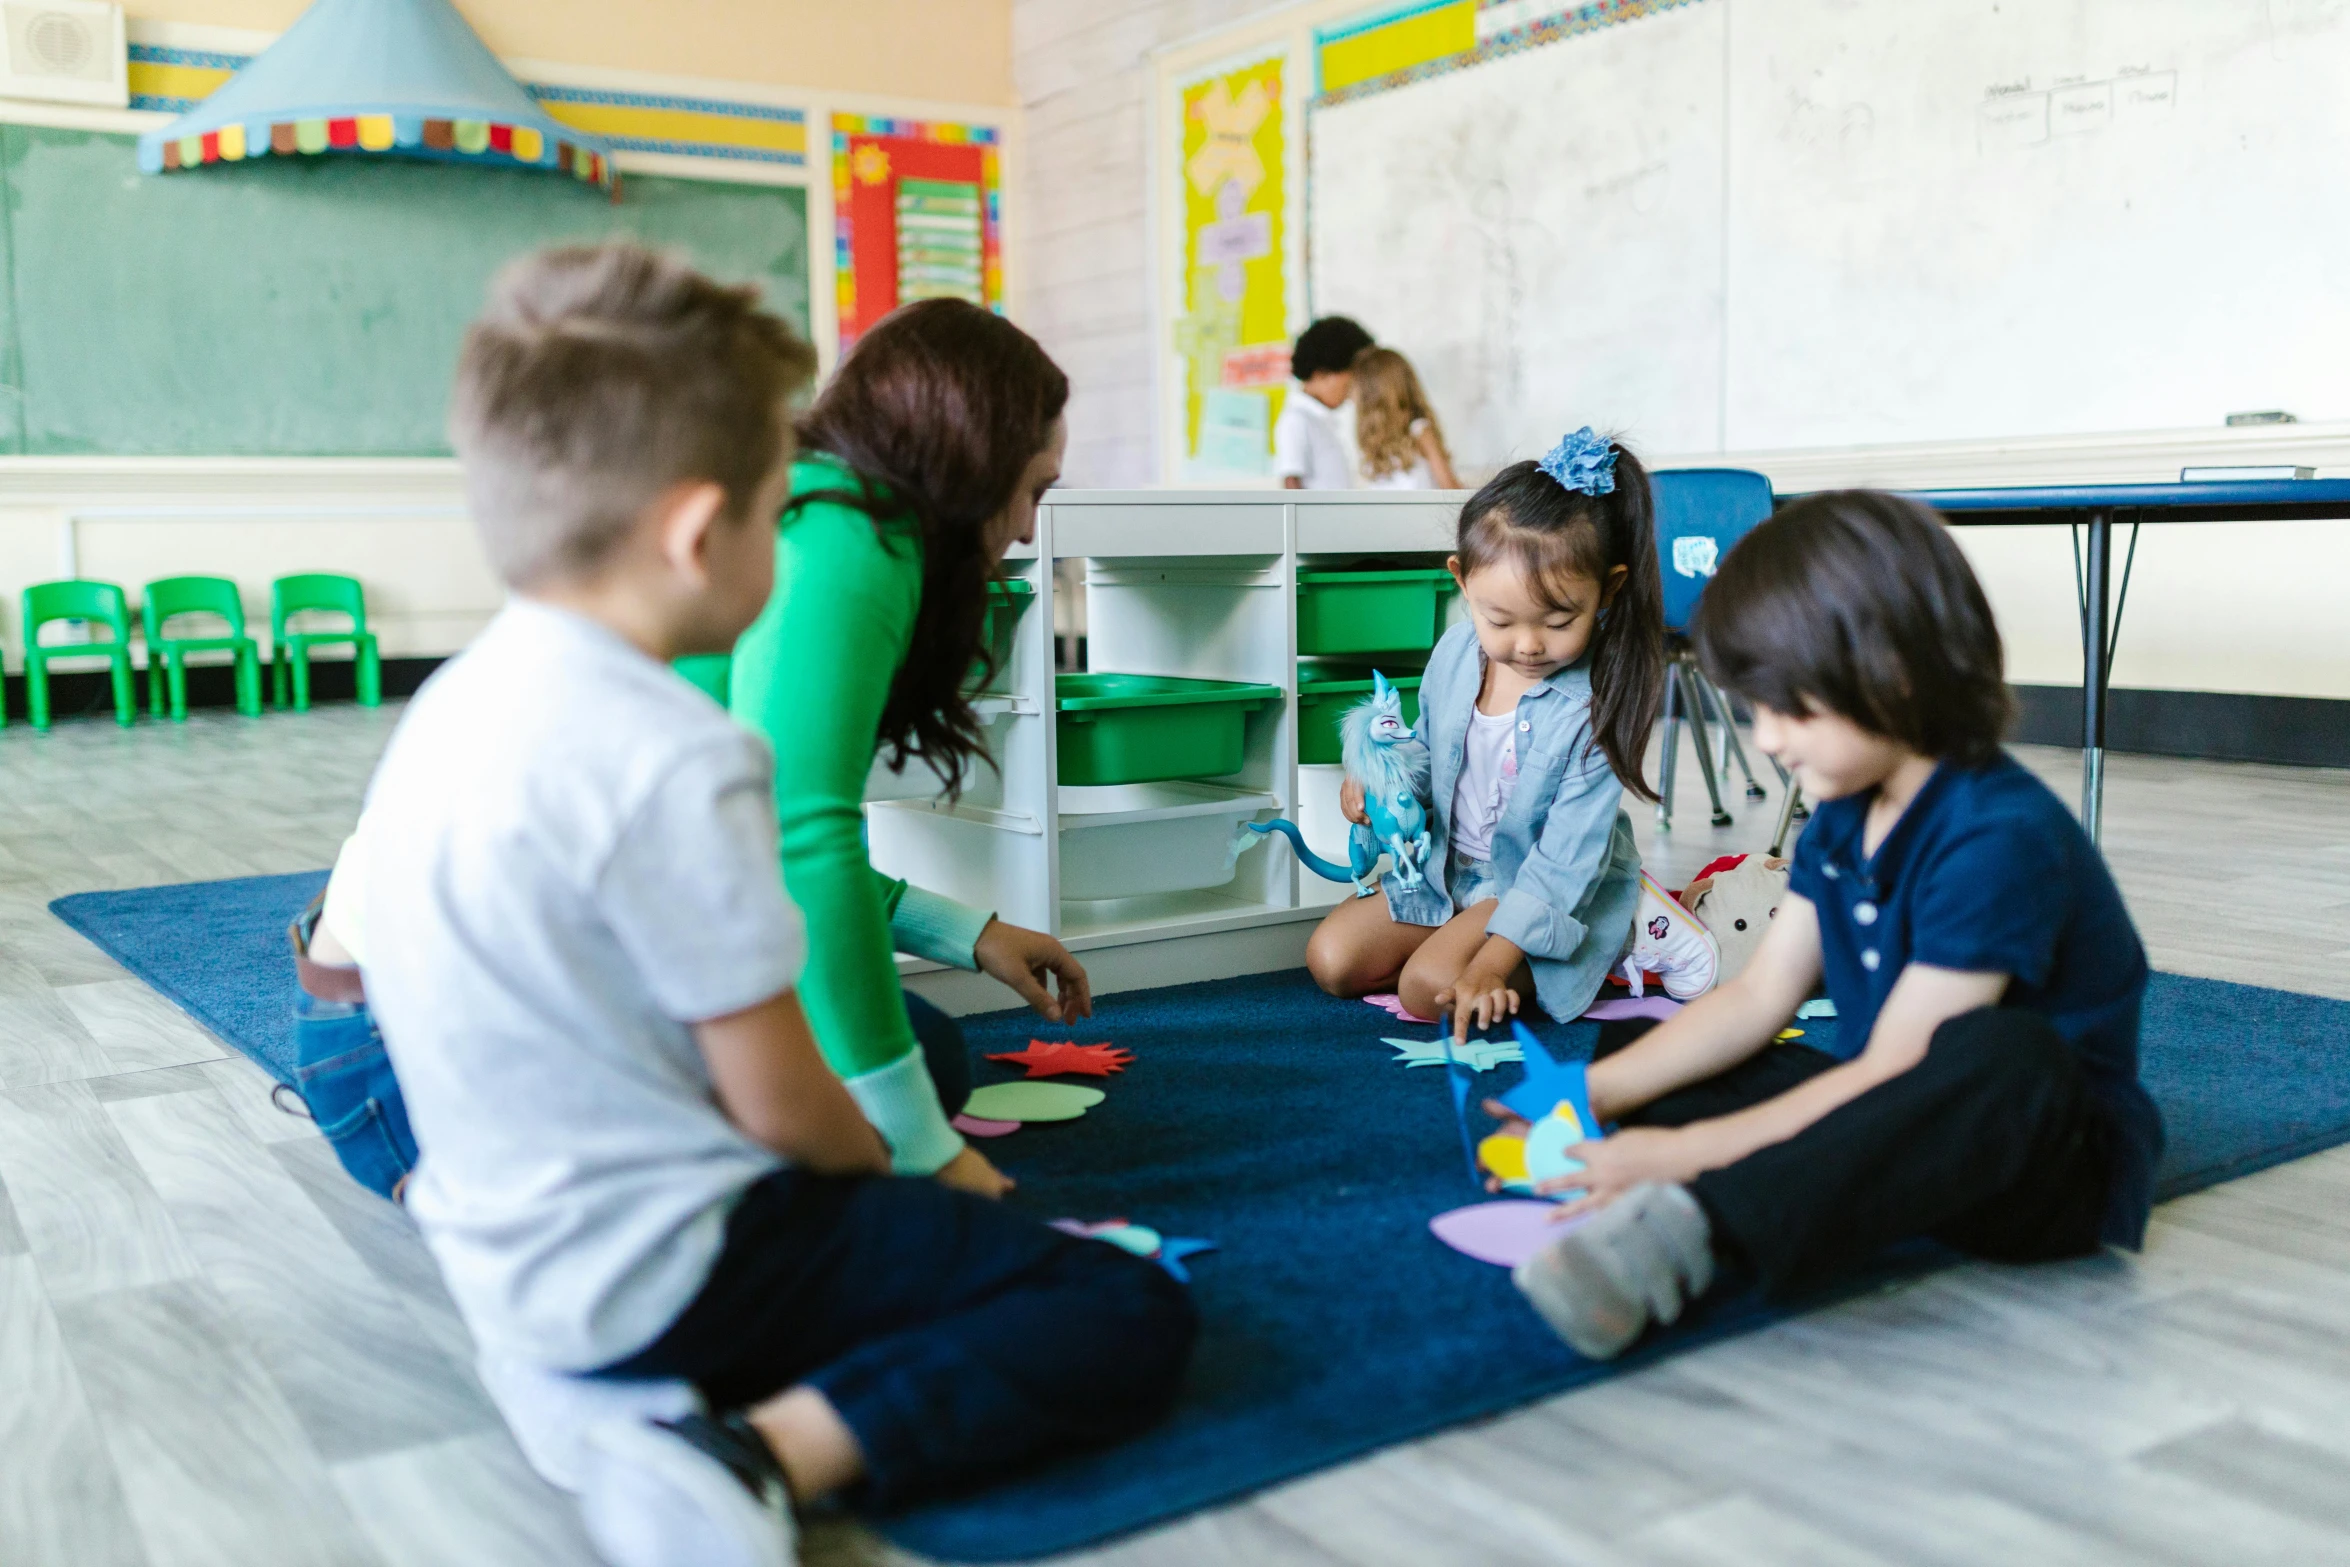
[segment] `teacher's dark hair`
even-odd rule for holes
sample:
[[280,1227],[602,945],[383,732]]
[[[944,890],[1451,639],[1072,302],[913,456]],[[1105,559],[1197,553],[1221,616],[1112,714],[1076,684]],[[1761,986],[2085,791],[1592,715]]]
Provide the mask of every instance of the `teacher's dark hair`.
[[985,756],[984,735],[970,705],[975,664],[989,677],[995,672],[981,635],[989,582],[995,573],[985,540],[986,523],[1009,505],[1029,463],[1045,448],[1068,399],[1068,379],[1032,337],[999,316],[961,300],[933,299],[895,310],[859,339],[796,427],[802,448],[832,454],[855,472],[857,487],[795,494],[784,513],[786,527],[796,509],[819,501],[844,503],[868,513],[886,545],[895,545],[910,518],[922,555],[922,594],[907,655],[894,675],[877,733],[893,767],[920,755],[944,778],[960,779],[973,755]]
[[1785,714],[1829,711],[1926,756],[1977,766],[1995,760],[2014,707],[2005,677],[2002,643],[1986,597],[1949,530],[1922,504],[1882,492],[1855,490],[1808,495],[1761,524],[1730,552],[1701,598],[1691,631],[1703,668],[1717,684]]

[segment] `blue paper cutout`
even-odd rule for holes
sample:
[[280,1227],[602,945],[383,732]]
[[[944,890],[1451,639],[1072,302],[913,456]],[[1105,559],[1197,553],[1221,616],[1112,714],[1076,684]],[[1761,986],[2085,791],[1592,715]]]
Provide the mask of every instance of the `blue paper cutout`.
[[1498,1098],[1507,1108],[1531,1123],[1551,1114],[1561,1101],[1572,1105],[1586,1133],[1596,1135],[1600,1130],[1590,1111],[1585,1064],[1579,1061],[1562,1063],[1553,1057],[1523,1022],[1513,1021],[1512,1029],[1524,1055],[1525,1080]]
[[1191,1282],[1189,1271],[1182,1265],[1182,1258],[1217,1250],[1217,1243],[1199,1238],[1165,1237],[1155,1259],[1162,1268],[1179,1283],[1187,1284]]
[[1444,1049],[1447,1075],[1455,1104],[1456,1116],[1470,1179],[1476,1188],[1483,1191],[1484,1183],[1476,1157],[1476,1140],[1468,1122],[1468,1106],[1475,1083],[1475,1073],[1459,1061],[1453,1050],[1450,1031],[1446,1031],[1441,1037]]

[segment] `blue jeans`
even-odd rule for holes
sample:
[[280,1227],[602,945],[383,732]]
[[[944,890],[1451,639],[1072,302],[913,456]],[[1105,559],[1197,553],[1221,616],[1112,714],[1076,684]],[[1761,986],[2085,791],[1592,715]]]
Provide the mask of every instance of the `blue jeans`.
[[406,1114],[402,1093],[369,1008],[362,1002],[325,1001],[297,990],[294,1004],[296,1059],[290,1083],[348,1173],[366,1188],[389,1199],[417,1162],[417,1148]]
[[700,1294],[650,1347],[602,1371],[608,1377],[686,1379],[718,1409],[744,1409],[798,1384],[822,1392],[854,1434],[866,1459],[865,1499],[884,1507],[971,1484],[1025,1462],[1122,1438],[1162,1417],[1179,1392],[1197,1327],[1189,1294],[1159,1267],[1100,1241],[1071,1237],[995,1203],[923,1178],[832,1178],[784,1168],[748,1188],[730,1215],[723,1250]]

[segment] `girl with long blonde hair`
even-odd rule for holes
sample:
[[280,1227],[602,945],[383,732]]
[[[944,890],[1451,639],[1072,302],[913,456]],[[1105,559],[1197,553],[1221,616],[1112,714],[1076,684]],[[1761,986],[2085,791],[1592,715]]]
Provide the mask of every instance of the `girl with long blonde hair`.
[[1371,347],[1355,358],[1352,368],[1358,442],[1363,478],[1366,487],[1400,489],[1458,489],[1459,485],[1434,414],[1415,371],[1403,355],[1389,348]]

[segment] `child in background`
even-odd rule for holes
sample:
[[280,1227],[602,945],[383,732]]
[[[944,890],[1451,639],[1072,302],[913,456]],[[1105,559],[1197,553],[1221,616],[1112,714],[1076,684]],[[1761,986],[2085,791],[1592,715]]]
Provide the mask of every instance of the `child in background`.
[[[1947,530],[1923,507],[1887,494],[1848,492],[1807,497],[1758,527],[1724,561],[1699,605],[1694,640],[1709,677],[1754,704],[1756,739],[1818,804],[1795,852],[1790,892],[1746,968],[1633,1043],[1609,1024],[1587,1082],[1593,1115],[1626,1128],[1575,1150],[1585,1169],[1552,1185],[1586,1193],[1563,1212],[1599,1211],[1518,1270],[1518,1286],[1570,1346],[1591,1357],[1612,1356],[1707,1288],[1722,1262],[1755,1275],[1772,1294],[1818,1285],[1893,1240],[1926,1235],[1974,1255],[2014,1263],[2086,1254],[2105,1241],[2135,1248],[2146,1223],[2162,1123],[2138,1078],[2138,1024],[2148,965],[2103,859],[2061,801],[1999,747],[2010,705],[1999,637],[1981,589]],[[1775,1038],[1824,971],[1837,1016],[1834,1054]]]
[[[814,371],[813,353],[744,289],[722,287],[649,250],[614,245],[548,252],[508,270],[464,342],[451,428],[482,543],[514,595],[490,626],[417,695],[378,768],[366,808],[366,979],[422,1148],[408,1204],[486,1361],[544,1368],[604,1413],[577,1434],[573,1481],[596,1545],[618,1567],[783,1567],[795,1555],[789,1505],[855,1485],[885,1506],[1140,1426],[1172,1401],[1194,1329],[1188,1298],[1158,1267],[927,1179],[887,1179],[891,1152],[817,1051],[793,989],[805,938],[779,877],[769,749],[667,665],[731,646],[767,600],[792,447],[786,408]],[[707,1408],[613,1419],[631,1378],[698,1388]]]
[[1410,361],[1393,349],[1374,347],[1363,351],[1353,363],[1351,392],[1364,484],[1373,489],[1448,490],[1460,488],[1433,411]]
[[1357,487],[1357,462],[1349,397],[1352,384],[1351,368],[1358,355],[1373,345],[1370,335],[1352,319],[1333,315],[1315,320],[1296,339],[1291,357],[1292,388],[1274,428],[1274,472],[1288,489],[1348,489]]
[[[1507,467],[1463,506],[1451,568],[1470,615],[1441,638],[1423,674],[1417,732],[1432,756],[1431,844],[1424,882],[1407,888],[1391,870],[1381,899],[1348,899],[1323,920],[1308,944],[1307,965],[1325,991],[1348,997],[1394,988],[1410,1012],[1428,1018],[1452,1010],[1457,1037],[1515,1014],[1530,994],[1555,1018],[1577,1017],[1628,948],[1645,971],[1673,973],[1686,956],[1650,940],[1644,900],[1662,898],[1644,876],[1621,798],[1625,787],[1653,800],[1640,765],[1661,702],[1661,597],[1648,477],[1632,453],[1585,428],[1565,438],[1545,459]],[[1350,781],[1342,799],[1349,820],[1365,821],[1360,788]],[[1679,943],[1689,921],[1661,922]]]

